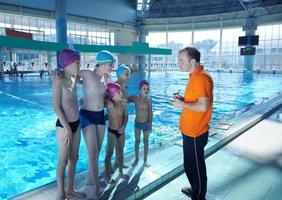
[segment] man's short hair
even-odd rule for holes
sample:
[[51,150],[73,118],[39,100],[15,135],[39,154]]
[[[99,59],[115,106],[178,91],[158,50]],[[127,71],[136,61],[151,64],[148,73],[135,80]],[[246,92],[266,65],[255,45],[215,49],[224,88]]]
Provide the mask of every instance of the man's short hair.
[[181,49],[179,52],[179,53],[186,52],[188,58],[191,59],[195,59],[199,64],[200,62],[201,55],[198,49],[194,47],[188,47]]

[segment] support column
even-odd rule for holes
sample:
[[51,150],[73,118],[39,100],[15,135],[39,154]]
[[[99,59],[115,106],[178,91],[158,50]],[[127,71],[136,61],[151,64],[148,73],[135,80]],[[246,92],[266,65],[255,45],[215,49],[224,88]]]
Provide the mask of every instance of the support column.
[[56,34],[57,42],[62,43],[67,43],[67,19],[66,4],[66,0],[56,0]]
[[221,20],[220,27],[220,38],[219,53],[219,68],[222,68],[223,67],[223,63],[222,50],[222,42],[223,30],[222,26],[223,28],[223,23]]
[[[63,43],[67,44],[67,19],[66,4],[66,0],[56,0],[56,38],[57,42],[62,43]],[[57,52],[57,65],[59,65],[58,60],[59,60],[58,58],[59,52]]]
[[191,44],[194,45],[194,18],[192,21],[192,28],[191,26],[192,33]]
[[[138,38],[139,42],[146,42],[146,30],[144,25],[140,25],[138,29]],[[138,57],[139,65],[139,71],[145,71],[146,56],[144,55],[142,55]]]
[[[243,27],[243,31],[245,31],[245,36],[250,36],[255,35],[256,29],[257,29],[256,18],[252,17],[248,18],[247,17],[246,23]],[[254,62],[255,56],[253,55],[245,55],[244,58],[244,68],[248,71],[253,71],[254,67]],[[249,44],[245,47],[251,47],[253,46]]]
[[148,70],[150,74],[151,68],[151,54],[149,54],[148,57]]

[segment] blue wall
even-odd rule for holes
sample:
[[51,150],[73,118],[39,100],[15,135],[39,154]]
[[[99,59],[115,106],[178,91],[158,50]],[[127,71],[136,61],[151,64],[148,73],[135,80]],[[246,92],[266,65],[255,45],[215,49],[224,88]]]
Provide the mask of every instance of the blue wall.
[[[136,11],[132,6],[127,0],[67,0],[67,13],[73,15],[89,17],[106,20],[114,21],[124,23],[131,24],[135,23]],[[9,4],[37,9],[47,10],[51,11],[55,11],[55,0],[0,0],[0,3]]]

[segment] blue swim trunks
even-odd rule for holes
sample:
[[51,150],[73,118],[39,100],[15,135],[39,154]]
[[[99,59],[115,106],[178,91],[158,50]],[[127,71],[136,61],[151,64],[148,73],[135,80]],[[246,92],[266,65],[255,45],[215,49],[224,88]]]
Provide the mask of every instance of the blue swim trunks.
[[135,121],[135,128],[143,130],[145,132],[150,130],[149,125],[149,123],[147,122],[142,123]]
[[105,116],[104,110],[98,111],[91,111],[83,109],[81,109],[79,113],[80,115],[80,122],[81,128],[85,128],[87,126],[92,124],[97,125],[103,125],[107,124],[104,122],[106,121]]

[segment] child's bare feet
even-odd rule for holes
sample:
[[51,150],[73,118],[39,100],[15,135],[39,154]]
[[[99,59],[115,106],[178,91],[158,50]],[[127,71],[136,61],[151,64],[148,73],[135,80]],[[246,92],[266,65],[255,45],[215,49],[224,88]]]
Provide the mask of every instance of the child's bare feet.
[[132,166],[137,166],[139,161],[140,160],[136,159],[135,160],[132,164]]
[[151,166],[147,161],[144,161],[144,166],[147,167],[147,168]]
[[99,180],[99,187],[102,188],[106,188],[107,185],[104,180]]
[[[123,168],[129,168],[129,166],[124,164],[123,163]],[[119,166],[115,161],[115,164],[114,165],[118,167]]]
[[87,200],[98,200],[99,198],[99,192],[97,187],[93,185],[87,184],[84,189],[84,192],[87,193]]
[[73,197],[81,199],[85,199],[87,196],[85,193],[81,192],[77,192],[73,190],[71,191],[66,193],[66,197],[69,198]]
[[119,173],[120,178],[127,180],[130,178],[129,175],[121,173]]
[[105,177],[103,182],[107,185],[110,184],[116,184],[117,183],[116,180],[112,179],[112,177]]
[[64,195],[58,195],[57,198],[57,200],[65,200],[66,198],[66,196]]
[[129,166],[124,164],[123,163],[123,168],[129,168]]

